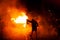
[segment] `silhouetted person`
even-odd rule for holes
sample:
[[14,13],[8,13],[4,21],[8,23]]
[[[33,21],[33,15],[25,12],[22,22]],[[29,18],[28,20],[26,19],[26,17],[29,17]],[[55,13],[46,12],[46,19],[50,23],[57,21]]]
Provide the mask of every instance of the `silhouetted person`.
[[37,28],[38,24],[33,18],[32,21],[26,20],[32,24],[32,34],[30,36],[32,37],[33,32],[35,31],[37,37]]

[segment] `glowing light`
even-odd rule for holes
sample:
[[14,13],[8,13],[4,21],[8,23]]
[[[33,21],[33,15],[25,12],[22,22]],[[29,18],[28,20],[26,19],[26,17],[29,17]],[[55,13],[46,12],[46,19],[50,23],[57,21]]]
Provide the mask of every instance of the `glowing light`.
[[19,16],[16,18],[11,18],[11,21],[12,19],[15,23],[20,24],[24,24],[24,28],[26,26],[26,22],[28,18],[27,16],[22,13],[23,15],[24,16]]
[[18,16],[20,17],[16,18],[15,22],[18,23],[26,23],[26,21],[27,17],[25,16]]

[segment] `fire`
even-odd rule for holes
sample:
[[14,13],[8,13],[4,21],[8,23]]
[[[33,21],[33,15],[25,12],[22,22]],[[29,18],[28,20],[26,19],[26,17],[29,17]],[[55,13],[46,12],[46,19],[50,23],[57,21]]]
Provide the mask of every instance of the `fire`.
[[16,17],[18,18],[11,18],[11,20],[12,20],[17,24],[24,24],[24,27],[26,27],[26,23],[28,18],[23,12],[22,14],[24,15],[20,16]]
[[[21,40],[25,39],[23,40],[27,39],[27,38],[31,32],[32,30],[32,28],[30,22],[28,25],[27,22],[28,16],[26,15],[26,11],[24,10],[17,9],[13,7],[14,8],[9,8],[8,7],[7,12],[9,16],[6,16],[4,20],[6,26],[5,26],[3,30],[5,36],[6,35],[5,37],[8,39],[11,39],[9,38],[14,39],[23,39]],[[8,19],[7,20],[7,18],[8,18]]]

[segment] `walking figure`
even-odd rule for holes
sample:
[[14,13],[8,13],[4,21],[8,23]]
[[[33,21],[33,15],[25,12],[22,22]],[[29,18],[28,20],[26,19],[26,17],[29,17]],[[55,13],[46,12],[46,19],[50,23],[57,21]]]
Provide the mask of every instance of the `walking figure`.
[[37,28],[38,24],[33,18],[32,21],[27,20],[28,23],[29,21],[32,25],[32,32],[30,36],[32,40],[32,35],[35,30],[36,36],[36,40],[37,38]]

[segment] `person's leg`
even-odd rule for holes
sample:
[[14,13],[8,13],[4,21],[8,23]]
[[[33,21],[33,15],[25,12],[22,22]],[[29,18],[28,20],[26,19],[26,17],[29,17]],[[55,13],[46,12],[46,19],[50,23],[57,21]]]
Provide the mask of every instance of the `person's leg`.
[[33,38],[32,39],[33,30],[32,28],[32,31],[30,35],[30,39],[32,40]]
[[35,29],[36,39],[37,40],[37,29]]

